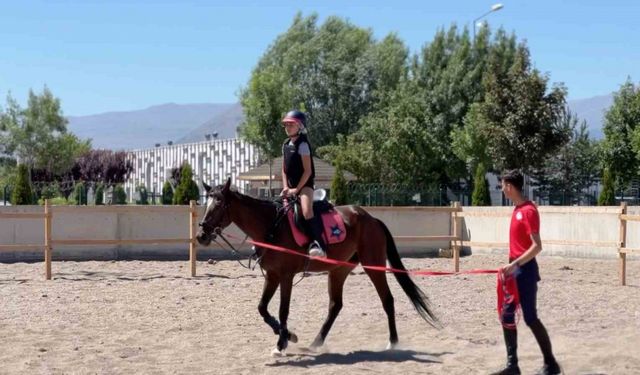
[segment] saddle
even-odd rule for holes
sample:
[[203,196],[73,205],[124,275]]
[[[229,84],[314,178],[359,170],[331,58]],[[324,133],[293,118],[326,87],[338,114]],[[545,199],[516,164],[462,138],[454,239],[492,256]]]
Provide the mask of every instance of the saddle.
[[[326,191],[323,189],[314,190],[313,203],[314,216],[319,216],[322,218],[324,239],[327,245],[342,242],[346,237],[346,228],[343,220],[340,214],[326,198]],[[310,237],[305,228],[301,206],[298,200],[294,200],[292,208],[287,211],[287,218],[296,243],[300,246],[307,246],[310,242]]]

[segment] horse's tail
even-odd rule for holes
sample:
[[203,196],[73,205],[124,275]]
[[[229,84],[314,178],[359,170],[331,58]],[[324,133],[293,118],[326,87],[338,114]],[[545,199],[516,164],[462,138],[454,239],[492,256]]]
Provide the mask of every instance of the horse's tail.
[[[424,292],[416,285],[407,273],[401,272],[394,272],[394,275],[407,296],[409,297],[415,308],[420,315],[426,322],[435,327],[440,326],[438,319],[433,312],[428,298]],[[376,219],[384,230],[386,238],[387,248],[387,259],[393,269],[406,270],[401,260],[393,238],[387,226],[380,220]]]

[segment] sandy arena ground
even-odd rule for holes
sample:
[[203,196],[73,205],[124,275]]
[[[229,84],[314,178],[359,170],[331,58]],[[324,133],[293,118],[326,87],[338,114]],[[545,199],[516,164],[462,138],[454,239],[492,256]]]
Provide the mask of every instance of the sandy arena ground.
[[[384,351],[388,338],[386,318],[372,284],[359,267],[346,282],[344,307],[328,337],[324,353],[314,353],[307,349],[325,317],[327,304],[327,280],[323,274],[306,278],[294,288],[289,326],[300,338],[299,344],[291,344],[285,357],[273,358],[270,353],[277,340],[256,310],[263,282],[260,271],[248,271],[232,261],[198,262],[199,278],[188,278],[188,262],[53,262],[54,281],[43,281],[44,264],[0,264],[0,374],[143,374],[372,374],[487,374],[503,365],[505,350],[495,308],[495,275],[468,275],[413,278],[430,297],[444,327],[438,331],[421,320],[392,276],[388,276],[395,298],[401,350]],[[539,285],[539,314],[550,333],[555,352],[566,374],[640,374],[640,261],[628,261],[628,287],[618,286],[618,260],[598,260],[539,257],[543,281]],[[541,366],[542,360],[537,344],[523,321],[519,324],[520,363],[524,374],[531,374]],[[504,260],[502,256],[475,255],[461,259],[462,269],[495,268]],[[452,260],[404,258],[405,265],[410,268],[450,270]],[[279,299],[277,293],[270,306],[271,313],[277,316]]]

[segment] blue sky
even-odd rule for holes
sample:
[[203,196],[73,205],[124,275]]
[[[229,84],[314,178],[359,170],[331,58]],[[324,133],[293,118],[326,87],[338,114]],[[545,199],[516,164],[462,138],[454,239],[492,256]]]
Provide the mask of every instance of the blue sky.
[[305,16],[316,11],[322,20],[331,14],[346,18],[356,25],[372,29],[377,39],[395,31],[414,52],[430,41],[438,28],[452,24],[472,26],[472,20],[487,11],[496,2],[502,2],[505,8],[486,17],[493,27],[501,26],[527,41],[536,68],[550,74],[552,81],[565,82],[571,100],[607,94],[618,89],[628,75],[636,82],[640,81],[640,1],[549,1],[486,1],[482,0],[416,1],[403,0],[243,1],[29,1],[0,0],[0,107],[4,107],[6,94],[10,92],[23,105],[29,89],[40,91],[45,83],[62,101],[64,113],[68,115],[84,115],[112,111],[140,109],[163,103],[228,103],[237,101],[237,92],[248,80],[252,69],[269,44],[288,28],[296,12],[302,11]]

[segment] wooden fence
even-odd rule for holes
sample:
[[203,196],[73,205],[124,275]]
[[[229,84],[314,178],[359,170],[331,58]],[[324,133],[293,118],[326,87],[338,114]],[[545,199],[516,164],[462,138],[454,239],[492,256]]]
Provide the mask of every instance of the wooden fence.
[[[167,210],[174,210],[189,216],[189,238],[126,239],[58,239],[52,238],[52,222],[56,213],[67,212],[72,212],[76,207],[62,206],[51,206],[46,199],[43,213],[0,213],[0,218],[32,219],[37,218],[44,218],[44,244],[20,244],[6,245],[0,244],[0,251],[28,251],[41,248],[44,252],[45,266],[45,279],[50,280],[52,276],[51,265],[53,249],[56,245],[88,246],[95,245],[150,244],[159,244],[180,243],[189,244],[189,271],[192,278],[196,276],[197,245],[195,236],[197,215],[195,202],[191,201],[189,206],[175,206],[161,207],[147,206],[143,208],[149,212],[167,212]],[[461,247],[470,247],[508,248],[508,242],[487,242],[465,241],[462,232],[462,218],[475,216],[486,217],[509,217],[512,212],[487,212],[469,211],[465,212],[458,202],[454,202],[451,207],[413,207],[411,211],[449,213],[451,216],[450,233],[432,236],[393,236],[396,241],[408,242],[449,241],[453,260],[453,270],[457,273],[460,269],[459,262]],[[620,238],[618,242],[543,239],[543,244],[584,246],[617,247],[620,263],[620,277],[622,285],[626,285],[626,254],[633,253],[640,253],[640,249],[626,248],[627,221],[640,221],[640,215],[627,215],[627,203],[622,203],[617,213],[620,221]],[[563,208],[560,213],[603,214],[602,208],[594,207],[577,207],[570,209]],[[124,206],[90,206],[84,208],[98,212],[120,212],[128,208]],[[555,212],[552,208],[544,207],[543,212]],[[389,210],[398,208],[389,207]],[[385,208],[375,207],[379,210]]]
[[[49,281],[52,277],[51,267],[53,248],[57,245],[84,246],[109,245],[144,244],[161,244],[182,243],[189,244],[190,272],[192,277],[196,275],[196,219],[197,215],[195,201],[191,201],[189,206],[170,206],[164,207],[144,206],[146,212],[167,212],[167,210],[175,210],[189,215],[189,238],[121,239],[58,239],[52,238],[52,222],[56,213],[72,212],[77,208],[73,206],[50,206],[49,200],[45,200],[44,213],[0,213],[0,218],[30,219],[37,218],[44,218],[44,244],[28,244],[0,245],[0,251],[31,251],[35,249],[44,249],[45,277]],[[87,206],[86,209],[98,212],[122,212],[128,208],[124,206]]]

